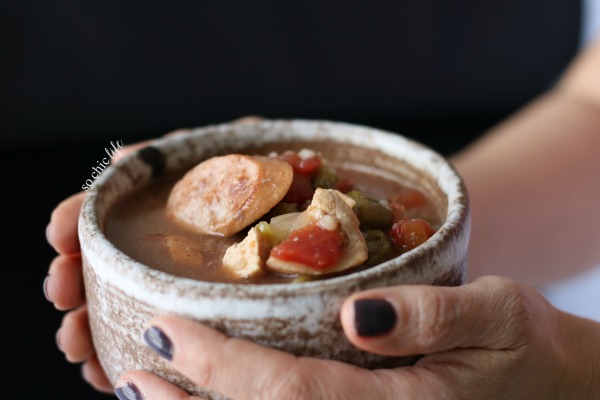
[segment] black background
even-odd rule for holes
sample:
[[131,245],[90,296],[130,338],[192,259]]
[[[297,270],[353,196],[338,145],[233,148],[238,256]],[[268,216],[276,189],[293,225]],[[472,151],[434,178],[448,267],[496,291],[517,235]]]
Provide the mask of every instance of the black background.
[[42,283],[55,252],[46,244],[44,232],[52,210],[61,199],[79,190],[110,141],[121,140],[126,144],[160,135],[177,128],[219,123],[250,114],[273,118],[301,118],[338,120],[374,126],[413,137],[445,155],[451,154],[551,85],[577,51],[581,5],[572,0],[432,1],[415,2],[284,2],[276,1],[242,2],[222,1],[134,2],[0,1],[0,120],[4,218],[0,219],[3,233],[3,348],[8,373],[2,376],[5,399],[104,399],[109,397],[97,394],[79,377],[79,366],[67,363],[54,344],[54,336],[63,315],[43,298]]

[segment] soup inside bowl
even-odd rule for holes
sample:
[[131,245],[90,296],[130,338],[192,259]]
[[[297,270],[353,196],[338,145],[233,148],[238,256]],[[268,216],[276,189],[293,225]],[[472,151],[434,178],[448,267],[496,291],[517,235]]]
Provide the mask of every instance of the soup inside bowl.
[[[297,354],[344,361],[366,368],[394,367],[412,363],[418,357],[386,357],[367,353],[354,348],[344,337],[339,320],[340,304],[350,293],[375,287],[408,284],[459,285],[464,281],[469,230],[469,215],[467,195],[460,178],[444,158],[426,147],[398,135],[366,127],[333,122],[292,120],[288,121],[266,121],[253,125],[227,124],[196,129],[189,134],[160,140],[128,157],[104,173],[89,192],[80,215],[80,231],[85,283],[93,340],[101,363],[113,384],[127,369],[145,369],[167,378],[193,394],[219,397],[195,385],[172,369],[145,346],[142,336],[149,318],[163,314],[177,314],[212,326],[230,335],[241,337]],[[263,223],[273,227],[273,208],[233,234],[199,234],[170,215],[168,205],[173,186],[185,173],[205,160],[230,154],[278,157],[290,151],[300,155],[308,150],[320,157],[323,165],[351,186],[329,188],[324,191],[340,198],[358,196],[350,192],[358,192],[392,210],[389,199],[400,193],[415,191],[423,195],[425,202],[407,220],[426,220],[433,231],[413,249],[394,242],[391,226],[386,223],[379,229],[395,251],[375,260],[368,251],[360,261],[342,271],[318,274],[309,269],[298,270],[263,268],[257,273],[240,273],[235,268],[241,258],[234,259],[233,269],[223,268],[223,257],[229,247],[242,242],[252,228]],[[295,201],[295,209],[284,212],[307,213],[318,190],[308,199]],[[348,236],[341,252],[359,242],[370,244],[363,228],[359,236]],[[295,258],[307,252],[296,251]]]

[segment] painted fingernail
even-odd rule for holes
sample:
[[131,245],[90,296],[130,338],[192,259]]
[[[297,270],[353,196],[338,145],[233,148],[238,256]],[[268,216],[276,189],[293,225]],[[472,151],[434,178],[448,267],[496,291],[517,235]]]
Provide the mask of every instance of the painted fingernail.
[[50,275],[49,275],[44,279],[43,286],[43,292],[46,299],[50,302],[52,302],[51,298],[49,296],[47,288]]
[[387,332],[393,328],[396,322],[397,317],[394,308],[388,301],[380,299],[362,299],[354,302],[354,322],[356,331],[359,336],[366,337],[376,336]]
[[155,178],[161,176],[165,171],[165,167],[166,159],[165,154],[155,147],[150,145],[145,147],[137,151],[138,156],[145,164],[149,165],[152,169],[152,177]]
[[144,333],[144,339],[150,348],[156,352],[160,356],[170,361],[172,360],[173,349],[171,340],[165,335],[163,331],[158,328],[153,326],[147,329]]
[[119,400],[143,400],[144,398],[138,388],[132,383],[128,382],[123,386],[117,387],[115,390],[115,394]]

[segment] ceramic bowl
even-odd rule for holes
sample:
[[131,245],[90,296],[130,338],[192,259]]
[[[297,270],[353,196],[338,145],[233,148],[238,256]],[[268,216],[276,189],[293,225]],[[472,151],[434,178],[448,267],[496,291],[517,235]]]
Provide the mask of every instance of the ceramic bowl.
[[[348,295],[365,289],[403,284],[459,285],[464,283],[470,222],[467,193],[460,177],[444,158],[430,149],[400,135],[362,126],[328,121],[284,120],[267,121],[251,125],[224,124],[199,128],[188,134],[158,140],[148,147],[129,155],[103,173],[87,194],[79,219],[79,234],[83,259],[83,270],[93,342],[102,366],[113,385],[124,372],[134,369],[148,370],[173,382],[192,394],[215,399],[222,397],[198,386],[172,368],[147,347],[142,337],[148,320],[157,315],[176,314],[201,322],[233,336],[241,337],[296,354],[343,361],[367,368],[395,367],[412,363],[419,357],[385,357],[364,352],[352,346],[344,336],[339,319],[340,306]],[[172,171],[188,168],[209,157],[230,153],[268,153],[270,148],[282,142],[290,149],[310,148],[320,150],[326,160],[373,165],[389,174],[400,176],[408,184],[418,187],[434,202],[444,222],[440,229],[426,242],[414,250],[367,270],[329,279],[300,283],[262,285],[211,283],[174,276],[151,268],[136,261],[113,246],[103,232],[108,211],[123,197],[157,177]]]

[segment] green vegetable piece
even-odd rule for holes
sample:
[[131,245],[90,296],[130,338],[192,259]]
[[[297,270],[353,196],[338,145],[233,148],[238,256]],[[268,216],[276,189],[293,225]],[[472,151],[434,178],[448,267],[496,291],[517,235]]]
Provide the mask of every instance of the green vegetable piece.
[[272,247],[277,245],[286,239],[289,234],[289,230],[285,229],[288,227],[275,224],[275,225],[267,223],[266,221],[261,221],[255,226],[260,236],[266,238],[269,242]]
[[315,279],[312,276],[308,275],[299,275],[294,279],[293,278],[292,283],[302,283],[312,281]]
[[368,266],[373,266],[384,262],[394,257],[395,255],[393,248],[385,233],[379,230],[368,230],[362,232],[363,236],[365,239],[368,252],[368,258],[364,265]]
[[272,240],[272,236],[273,234],[270,224],[265,221],[261,221],[255,226],[261,236],[269,238],[269,240]]
[[374,229],[386,231],[389,230],[393,223],[393,214],[391,210],[387,208],[378,201],[367,197],[361,191],[352,191],[346,194],[357,202],[353,209],[359,220],[362,229]]
[[336,184],[340,181],[340,177],[332,170],[326,167],[320,166],[315,172],[312,178],[312,186],[315,188],[334,189],[336,188]]

